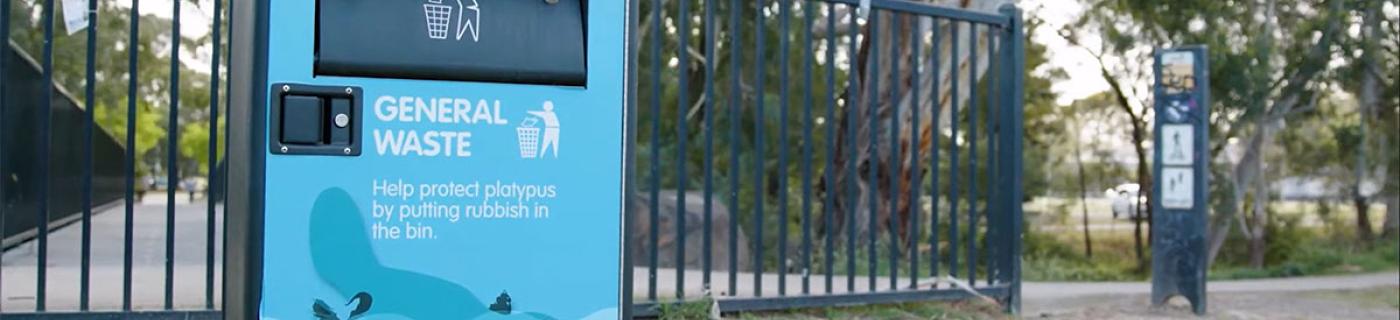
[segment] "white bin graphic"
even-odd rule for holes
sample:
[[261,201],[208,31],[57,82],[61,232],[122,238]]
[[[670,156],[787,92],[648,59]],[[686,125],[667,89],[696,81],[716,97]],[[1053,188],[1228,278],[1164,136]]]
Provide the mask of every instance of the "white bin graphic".
[[522,158],[536,158],[538,155],[539,139],[541,128],[535,127],[538,121],[534,118],[526,118],[517,129],[518,140],[520,149],[520,154]]
[[427,0],[428,2],[423,5],[427,26],[427,30],[429,38],[434,39],[445,39],[448,37],[453,7],[442,4],[443,0]]

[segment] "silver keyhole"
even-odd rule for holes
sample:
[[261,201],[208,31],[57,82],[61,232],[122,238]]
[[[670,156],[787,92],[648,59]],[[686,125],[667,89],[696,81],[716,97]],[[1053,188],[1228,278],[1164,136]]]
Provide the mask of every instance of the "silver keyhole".
[[334,116],[334,123],[337,127],[342,128],[346,127],[349,123],[349,116],[343,113]]

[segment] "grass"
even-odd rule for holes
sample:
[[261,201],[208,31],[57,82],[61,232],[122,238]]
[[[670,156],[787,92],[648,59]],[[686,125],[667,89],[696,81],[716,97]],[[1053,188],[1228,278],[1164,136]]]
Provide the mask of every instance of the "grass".
[[1236,265],[1218,266],[1210,271],[1209,278],[1213,280],[1284,277],[1357,273],[1396,270],[1400,265],[1400,245],[1392,240],[1377,240],[1377,244],[1368,248],[1361,248],[1327,243],[1326,241],[1308,241],[1298,247],[1297,252],[1285,261],[1257,269]]
[[659,314],[658,318],[662,320],[708,319],[710,309],[713,301],[708,297],[694,301],[675,304],[660,304]]
[[[1248,267],[1245,240],[1237,234],[1231,234],[1208,276],[1212,280],[1288,277],[1373,272],[1400,269],[1400,242],[1393,239],[1377,239],[1370,246],[1358,245],[1346,221],[1324,221],[1305,225],[1303,214],[1274,214],[1274,221],[1269,224],[1265,264],[1261,269]],[[1150,278],[1150,272],[1137,270],[1131,232],[1095,232],[1093,236],[1094,256],[1090,259],[1083,251],[1083,240],[1079,232],[1037,232],[1032,229],[1027,232],[1024,242],[1025,252],[1023,272],[1026,281],[1140,281]],[[1330,219],[1342,219],[1345,215],[1330,215]],[[1145,254],[1150,260],[1150,247]]]
[[1148,273],[1138,271],[1133,252],[1132,233],[1100,233],[1093,235],[1094,255],[1091,259],[1083,253],[1082,240],[1077,234],[1053,234],[1038,232],[1028,232],[1025,237],[1025,256],[1022,268],[1023,276],[1026,281],[1131,281],[1147,279]]

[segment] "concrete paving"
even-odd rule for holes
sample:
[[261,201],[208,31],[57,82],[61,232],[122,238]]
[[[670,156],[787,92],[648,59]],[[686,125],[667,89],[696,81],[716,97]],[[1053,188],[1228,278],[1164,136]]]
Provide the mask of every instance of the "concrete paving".
[[[134,207],[133,231],[132,306],[138,310],[164,309],[166,223],[165,194],[151,194]],[[173,309],[205,309],[206,305],[207,204],[201,200],[189,202],[186,194],[178,194],[175,206],[176,211],[174,239]],[[94,310],[119,310],[122,306],[125,210],[121,204],[93,214],[91,233],[90,307]],[[76,311],[79,305],[81,258],[81,223],[73,223],[50,232],[47,259],[46,309],[52,311]],[[37,242],[29,241],[4,252],[0,277],[0,310],[7,312],[33,311],[36,305],[37,263]],[[220,299],[222,246],[215,245],[215,276],[213,300],[217,308]],[[215,244],[222,240],[222,207],[217,207],[215,219]]]
[[[1077,308],[1082,305],[1117,297],[1150,295],[1151,287],[1149,282],[1028,282],[1023,284],[1023,309],[1027,315],[1033,315]],[[1367,274],[1243,280],[1212,281],[1207,284],[1208,298],[1215,301],[1214,295],[1223,295],[1247,293],[1280,293],[1337,290],[1350,290],[1400,286],[1400,272],[1382,272]]]

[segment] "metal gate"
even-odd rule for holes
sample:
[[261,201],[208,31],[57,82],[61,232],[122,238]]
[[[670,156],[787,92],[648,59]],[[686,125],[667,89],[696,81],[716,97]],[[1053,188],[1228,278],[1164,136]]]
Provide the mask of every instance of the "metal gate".
[[1021,160],[1023,39],[1020,12],[1010,5],[990,13],[897,0],[765,1],[650,1],[642,1],[635,149],[628,233],[639,314],[657,314],[664,304],[715,300],[723,311],[778,309],[854,304],[993,297],[1013,312],[1019,304],[1021,213]]
[[[992,297],[1014,310],[1019,303],[1022,40],[1020,12],[1013,7],[976,11],[898,0],[741,1],[737,0],[640,0],[633,80],[635,84],[627,243],[632,268],[624,268],[637,315],[656,315],[664,304],[713,300],[725,311]],[[0,1],[0,194],[0,231],[4,238],[0,267],[0,318],[220,318],[226,132],[229,9],[234,0],[167,1],[169,12],[141,12],[140,0]],[[80,31],[64,28],[69,13],[87,16],[87,27]],[[181,36],[182,22],[192,21],[207,33]]]

